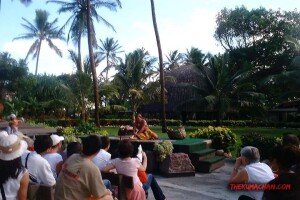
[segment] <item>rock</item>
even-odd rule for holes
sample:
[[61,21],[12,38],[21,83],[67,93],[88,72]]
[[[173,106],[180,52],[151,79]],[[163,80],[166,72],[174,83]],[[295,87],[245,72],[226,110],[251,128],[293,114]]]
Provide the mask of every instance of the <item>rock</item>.
[[195,169],[190,160],[188,154],[182,153],[172,153],[172,154],[167,156],[161,164],[160,163],[159,169],[162,174],[166,176],[188,176],[186,175],[194,176],[195,174]]

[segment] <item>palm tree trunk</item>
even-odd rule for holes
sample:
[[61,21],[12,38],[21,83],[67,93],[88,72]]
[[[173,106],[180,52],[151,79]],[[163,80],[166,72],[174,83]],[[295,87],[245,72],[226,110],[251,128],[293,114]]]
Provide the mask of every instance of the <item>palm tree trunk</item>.
[[93,34],[91,26],[91,13],[90,4],[90,0],[87,0],[87,16],[88,40],[88,46],[89,50],[90,62],[92,70],[93,80],[94,92],[95,110],[95,123],[97,127],[100,127],[99,112],[99,100],[98,83],[97,76],[93,50],[92,41],[92,34]]
[[82,64],[81,51],[81,36],[82,35],[78,36],[78,58],[79,66],[78,66],[81,73],[83,70]]
[[108,73],[109,67],[107,66],[109,66],[108,53],[106,56],[107,65],[106,76],[106,81],[108,81]]
[[165,100],[165,84],[164,77],[163,60],[161,46],[158,29],[156,21],[155,9],[154,0],[150,0],[151,4],[152,16],[153,23],[156,39],[159,57],[159,61],[160,77],[161,92],[160,96],[161,100],[161,118],[162,132],[166,132],[166,119]]
[[41,48],[42,40],[40,40],[38,48],[37,59],[36,63],[35,76],[37,76],[38,67],[39,61],[40,52]]

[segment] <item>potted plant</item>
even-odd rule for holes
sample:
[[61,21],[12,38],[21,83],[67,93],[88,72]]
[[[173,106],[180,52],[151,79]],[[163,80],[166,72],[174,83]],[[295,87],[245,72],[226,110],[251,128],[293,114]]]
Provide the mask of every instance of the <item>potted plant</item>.
[[162,162],[166,157],[168,155],[172,154],[174,147],[173,149],[173,144],[169,141],[164,141],[160,143],[154,143],[154,147],[153,150],[157,157],[157,161],[160,162]]

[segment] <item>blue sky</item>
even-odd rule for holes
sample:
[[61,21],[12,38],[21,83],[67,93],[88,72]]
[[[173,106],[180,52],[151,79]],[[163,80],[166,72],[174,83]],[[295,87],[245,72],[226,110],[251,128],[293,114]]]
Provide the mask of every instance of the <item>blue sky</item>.
[[[300,2],[293,0],[211,0],[155,0],[157,21],[162,45],[163,54],[165,55],[172,50],[178,50],[183,53],[192,46],[199,48],[204,52],[218,53],[223,51],[213,37],[215,26],[215,16],[223,7],[232,8],[243,5],[249,9],[256,8],[261,6],[270,9],[293,10],[300,7]],[[150,52],[152,56],[157,56],[157,50],[151,15],[150,0],[121,0],[122,4],[122,8],[115,12],[108,11],[104,9],[99,10],[100,15],[109,21],[116,29],[116,33],[109,29],[101,23],[96,25],[96,36],[98,40],[108,37],[112,37],[118,41],[125,53],[129,53],[137,48],[143,47]],[[33,0],[33,3],[27,7],[23,5],[17,0],[2,0],[0,15],[0,52],[9,52],[13,58],[25,58],[29,48],[33,41],[23,40],[19,40],[11,41],[16,37],[25,32],[21,25],[23,17],[32,22],[35,17],[35,9],[46,9],[50,14],[49,18],[51,22],[58,17],[58,24],[63,25],[69,14],[59,15],[57,12],[59,5],[55,4],[46,4],[44,0]],[[73,65],[69,58],[68,49],[75,50],[71,42],[67,44],[61,41],[53,41],[63,52],[63,59],[58,56],[44,44],[41,51],[39,68],[38,73],[43,73],[59,75],[63,73],[71,73],[75,70]],[[29,72],[34,73],[35,68],[35,60],[29,58]],[[86,38],[84,38],[83,55],[87,56]],[[96,69],[99,73],[105,66],[101,65]]]

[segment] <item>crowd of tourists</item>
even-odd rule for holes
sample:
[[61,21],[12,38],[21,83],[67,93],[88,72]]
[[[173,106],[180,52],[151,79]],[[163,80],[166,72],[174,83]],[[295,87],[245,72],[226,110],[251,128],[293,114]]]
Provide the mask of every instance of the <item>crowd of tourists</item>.
[[[116,173],[126,175],[132,177],[134,185],[132,189],[125,189],[127,199],[132,200],[145,200],[148,195],[148,191],[151,187],[155,200],[165,200],[166,198],[162,190],[153,175],[145,173],[147,169],[147,156],[145,152],[141,151],[139,156],[134,155],[135,150],[130,140],[125,139],[120,141],[117,149],[117,156],[113,156],[109,153],[110,145],[110,139],[105,136],[100,137],[95,135],[92,135],[82,138],[82,142],[71,142],[63,149],[64,137],[55,134],[36,136],[34,140],[19,132],[17,127],[20,122],[13,116],[10,121],[9,127],[4,131],[0,131],[0,183],[1,191],[0,200],[26,200],[27,198],[29,184],[33,184],[44,185],[53,188],[54,194],[54,198],[58,200],[72,200],[76,199],[81,200],[91,199],[98,200],[113,200],[118,192],[108,179],[103,179],[101,173]],[[282,139],[282,144],[271,149],[270,157],[267,163],[260,161],[260,155],[259,151],[256,147],[250,146],[243,147],[240,152],[240,157],[237,158],[229,180],[229,184],[255,184],[261,186],[275,186],[275,188],[269,189],[254,189],[245,191],[245,194],[240,196],[238,200],[277,200],[281,199],[300,200],[300,142],[297,136],[289,134],[285,134]],[[290,188],[279,188],[280,185],[288,185]],[[148,129],[147,136],[151,135]],[[138,121],[142,119],[140,115]]]
[[[146,199],[150,187],[156,200],[162,200],[166,199],[163,192],[152,174],[146,174],[146,178],[139,177],[139,171],[145,172],[147,168],[147,156],[143,151],[141,160],[133,156],[134,148],[129,140],[122,140],[119,145],[117,154],[118,158],[113,159],[109,152],[110,144],[110,139],[105,136],[100,137],[95,135],[92,135],[82,138],[82,142],[70,142],[64,150],[63,148],[64,137],[55,134],[35,136],[34,140],[26,136],[19,132],[16,125],[13,131],[0,131],[0,175],[1,194],[0,199],[13,200],[23,200],[27,199],[28,188],[29,184],[34,184],[43,185],[54,189],[54,198],[58,200],[83,200],[87,199],[110,200],[116,198],[117,187],[113,187],[109,180],[102,179],[101,172],[118,173],[133,177],[134,189],[125,189],[127,199],[132,200],[141,200]],[[9,126],[11,129],[11,122]]]

